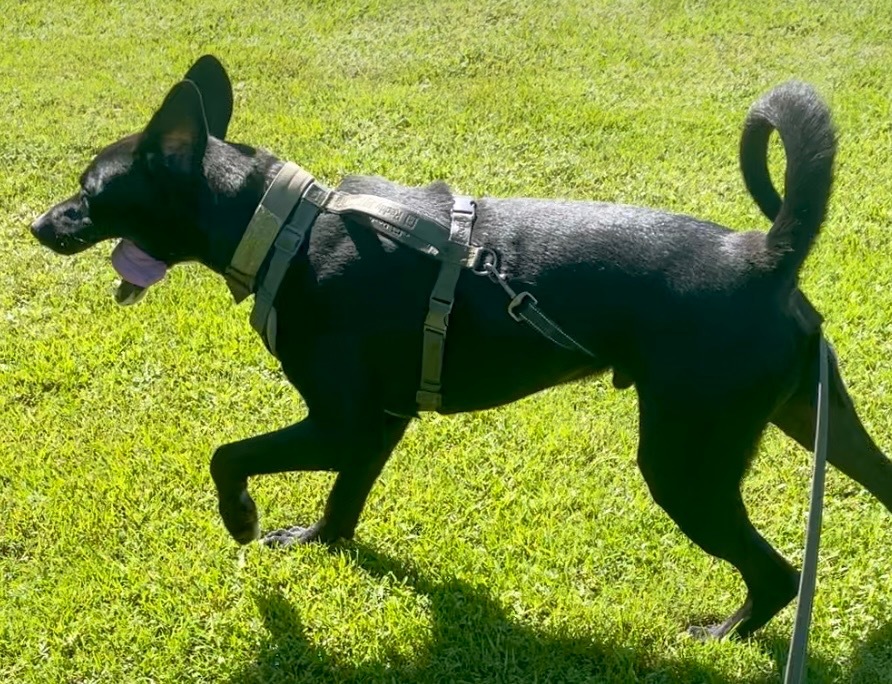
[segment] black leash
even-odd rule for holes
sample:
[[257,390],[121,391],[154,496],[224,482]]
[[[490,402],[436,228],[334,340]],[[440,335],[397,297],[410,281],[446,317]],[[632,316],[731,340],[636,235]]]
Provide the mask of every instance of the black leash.
[[815,592],[818,555],[822,518],[826,467],[829,412],[828,388],[828,346],[822,334],[819,343],[819,375],[817,391],[816,433],[814,446],[815,458],[804,557],[801,574],[796,614],[784,680],[784,684],[799,684],[803,681],[807,656],[807,643]]
[[541,335],[556,345],[567,350],[579,352],[592,358],[597,358],[594,353],[565,332],[538,307],[538,300],[530,293],[526,291],[517,292],[509,285],[508,280],[499,270],[495,252],[487,248],[482,248],[478,254],[478,263],[472,264],[472,272],[481,276],[486,276],[492,281],[499,285],[511,299],[508,305],[508,313],[516,322],[524,322]]

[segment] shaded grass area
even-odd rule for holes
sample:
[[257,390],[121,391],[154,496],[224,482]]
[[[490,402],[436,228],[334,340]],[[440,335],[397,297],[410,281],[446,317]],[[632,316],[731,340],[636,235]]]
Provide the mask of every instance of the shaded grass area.
[[[192,266],[178,268],[135,309],[114,308],[108,245],[69,260],[49,254],[27,236],[26,224],[53,202],[75,191],[77,174],[100,146],[143,125],[170,86],[203,51],[218,53],[236,81],[232,138],[266,146],[332,184],[346,173],[378,173],[408,184],[443,178],[464,193],[592,198],[668,208],[740,228],[768,227],[746,195],[737,170],[737,137],[746,109],[763,91],[792,76],[809,80],[828,98],[841,132],[838,177],[828,224],[803,274],[803,288],[822,311],[862,417],[880,445],[889,446],[892,270],[889,262],[892,8],[888,3],[648,2],[307,2],[300,5],[212,0],[191,7],[172,2],[5,3],[0,44],[0,517],[0,680],[19,682],[533,681],[778,682],[793,616],[788,608],[750,643],[697,644],[680,635],[687,622],[729,614],[744,596],[733,572],[694,548],[651,501],[634,465],[637,419],[635,398],[598,381],[552,390],[500,410],[446,419],[429,415],[412,428],[372,494],[354,545],[279,553],[235,548],[218,522],[207,464],[215,445],[294,422],[305,410],[217,278]],[[854,484],[831,472],[808,681],[892,682],[888,513]],[[745,487],[755,523],[786,556],[800,560],[807,496],[809,456],[771,430]],[[331,478],[312,474],[265,477],[252,486],[267,528],[316,519]]]

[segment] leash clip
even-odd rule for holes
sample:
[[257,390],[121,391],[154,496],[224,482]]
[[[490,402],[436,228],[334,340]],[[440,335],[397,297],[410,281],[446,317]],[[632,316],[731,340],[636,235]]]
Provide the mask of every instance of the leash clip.
[[[529,293],[521,293],[520,295],[510,286],[506,277],[499,271],[494,263],[486,262],[483,266],[483,272],[479,275],[487,275],[492,281],[500,286],[512,300],[512,305],[516,299],[519,305],[523,295]],[[511,317],[514,317],[513,312]],[[509,309],[510,312],[510,304]]]

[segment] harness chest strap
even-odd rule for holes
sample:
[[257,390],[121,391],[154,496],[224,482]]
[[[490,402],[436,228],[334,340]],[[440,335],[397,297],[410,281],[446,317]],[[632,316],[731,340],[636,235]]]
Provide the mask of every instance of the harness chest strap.
[[306,188],[313,179],[311,175],[295,164],[289,162],[284,164],[264,195],[253,216],[225,272],[224,277],[237,304],[254,292],[256,285],[256,275],[274,243],[282,225],[287,219],[303,195]]

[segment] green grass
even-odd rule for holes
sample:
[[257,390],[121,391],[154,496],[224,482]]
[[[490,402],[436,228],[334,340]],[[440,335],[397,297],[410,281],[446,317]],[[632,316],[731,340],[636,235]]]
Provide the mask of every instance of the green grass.
[[[441,177],[464,193],[594,198],[675,209],[739,228],[768,228],[743,189],[737,169],[737,138],[746,109],[763,91],[792,76],[815,83],[832,107],[840,132],[838,178],[829,220],[803,275],[803,288],[823,312],[863,419],[880,444],[889,448],[892,329],[892,165],[892,4],[885,1],[748,2],[504,1],[200,2],[78,3],[3,1],[0,43],[0,587],[0,681],[25,683],[415,681],[778,682],[793,619],[789,608],[749,643],[697,644],[680,634],[689,621],[730,613],[744,594],[735,572],[696,549],[651,501],[635,466],[636,410],[634,392],[616,393],[605,379],[546,392],[503,409],[446,419],[429,415],[412,428],[374,489],[358,530],[358,542],[331,552],[317,546],[283,552],[235,547],[218,520],[207,465],[215,445],[294,422],[305,409],[247,324],[247,307],[233,308],[222,280],[194,266],[181,267],[132,310],[113,306],[109,244],[68,260],[40,248],[26,232],[31,219],[75,189],[77,174],[100,146],[143,125],[168,88],[200,53],[213,50],[229,66],[237,96],[231,138],[265,146],[334,184],[345,172],[376,173],[413,185]],[[840,474],[830,473],[808,681],[892,682],[891,518],[881,506]],[[771,429],[745,488],[756,524],[790,559],[801,559],[810,456]],[[251,485],[266,528],[316,519],[332,478],[311,474],[266,477]]]

